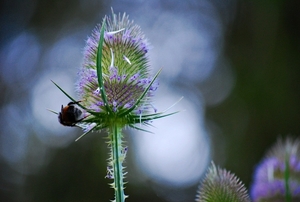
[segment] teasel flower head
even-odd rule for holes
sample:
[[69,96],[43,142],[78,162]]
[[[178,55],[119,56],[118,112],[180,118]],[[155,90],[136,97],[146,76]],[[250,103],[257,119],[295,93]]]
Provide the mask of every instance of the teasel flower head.
[[196,202],[250,202],[250,198],[244,185],[235,175],[224,169],[218,168],[213,163],[208,170],[204,179],[200,185],[196,198]]
[[150,46],[139,26],[134,24],[125,13],[117,15],[112,12],[112,16],[107,16],[103,19],[103,23],[96,26],[91,35],[87,40],[84,50],[84,61],[78,73],[78,80],[76,86],[77,91],[80,102],[71,97],[61,88],[55,82],[54,84],[74,102],[80,106],[83,112],[83,119],[75,125],[83,128],[84,133],[79,139],[91,131],[97,131],[109,127],[112,122],[116,122],[121,127],[130,127],[144,131],[148,131],[141,128],[140,125],[149,125],[152,120],[173,114],[175,113],[166,114],[163,112],[157,112],[156,108],[152,105],[152,98],[159,85],[156,79],[161,70],[153,76],[150,75],[148,53]]
[[291,201],[300,201],[300,143],[299,139],[293,140],[288,138],[285,140],[279,139],[277,143],[268,151],[265,157],[258,165],[256,169],[255,173],[253,177],[253,183],[250,191],[251,197],[254,202],[269,202],[274,201],[278,202]]
[[[87,39],[86,46],[84,50],[84,62],[78,74],[79,78],[77,85],[77,90],[83,105],[87,108],[96,112],[100,112],[104,114],[109,112],[108,107],[110,108],[111,112],[117,114],[133,107],[143,92],[148,87],[152,80],[149,74],[148,55],[149,45],[139,27],[129,20],[125,12],[123,16],[114,14],[110,17],[106,17],[104,21],[106,28],[104,31],[104,36],[101,65],[102,67],[103,87],[106,92],[106,102],[102,99],[98,82],[97,71],[97,55],[100,36],[101,25],[98,25],[94,30],[91,36]],[[132,112],[139,115],[153,108],[150,102],[150,100],[158,86],[158,82],[153,82],[145,96]]]

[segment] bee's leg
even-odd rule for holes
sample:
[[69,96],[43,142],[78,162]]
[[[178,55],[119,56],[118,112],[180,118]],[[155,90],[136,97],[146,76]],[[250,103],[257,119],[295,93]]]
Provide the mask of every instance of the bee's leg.
[[77,104],[82,101],[80,99],[79,101],[73,102],[69,102],[68,105],[72,105]]

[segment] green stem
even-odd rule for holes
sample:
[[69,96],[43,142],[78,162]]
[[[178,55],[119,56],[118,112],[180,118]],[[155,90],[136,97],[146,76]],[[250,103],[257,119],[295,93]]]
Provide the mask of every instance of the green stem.
[[291,195],[289,185],[290,172],[289,163],[289,156],[290,155],[286,154],[285,159],[285,169],[284,173],[285,189],[285,201],[287,202],[291,202]]
[[121,134],[122,127],[120,127],[117,123],[113,123],[111,127],[110,126],[111,132],[110,136],[111,150],[111,159],[112,157],[110,164],[112,166],[113,170],[113,174],[114,182],[113,187],[115,190],[115,201],[118,202],[124,202],[126,197],[124,193],[124,184],[123,179],[124,181],[123,168],[122,163],[123,163],[125,156],[122,145],[122,132]]

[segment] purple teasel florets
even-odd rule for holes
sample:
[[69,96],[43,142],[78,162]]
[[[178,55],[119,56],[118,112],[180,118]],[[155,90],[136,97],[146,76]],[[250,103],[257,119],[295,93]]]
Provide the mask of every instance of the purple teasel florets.
[[[104,40],[102,54],[102,69],[103,81],[108,103],[113,112],[117,112],[123,109],[129,109],[135,104],[137,100],[153,80],[149,75],[148,55],[149,44],[141,31],[139,26],[133,24],[133,21],[129,21],[127,14],[121,15],[112,14],[112,17],[106,17],[103,23],[106,23],[106,28],[104,34]],[[93,31],[91,36],[87,39],[86,46],[84,50],[84,61],[82,66],[78,73],[77,91],[82,102],[85,107],[95,112],[102,112],[106,113],[106,109],[104,103],[100,94],[100,90],[98,82],[96,66],[97,52],[99,42],[101,25],[98,25]],[[146,95],[132,113],[141,114],[151,109],[155,110],[151,104],[151,98],[158,86],[158,82],[154,82],[149,89]]]

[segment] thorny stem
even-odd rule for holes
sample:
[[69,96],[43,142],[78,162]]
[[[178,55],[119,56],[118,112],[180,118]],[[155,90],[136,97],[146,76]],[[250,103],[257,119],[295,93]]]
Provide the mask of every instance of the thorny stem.
[[109,135],[111,147],[111,157],[112,157],[111,161],[111,165],[113,168],[113,172],[114,184],[112,185],[115,190],[115,201],[118,202],[124,202],[126,197],[124,193],[124,185],[123,178],[124,180],[123,172],[123,168],[122,163],[125,157],[125,154],[123,153],[122,140],[122,132],[121,134],[122,127],[120,126],[116,123],[112,123],[111,127],[110,128],[111,134]]

